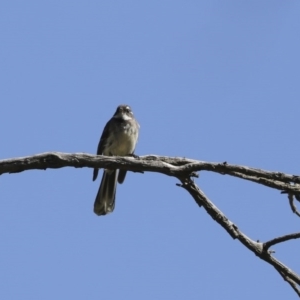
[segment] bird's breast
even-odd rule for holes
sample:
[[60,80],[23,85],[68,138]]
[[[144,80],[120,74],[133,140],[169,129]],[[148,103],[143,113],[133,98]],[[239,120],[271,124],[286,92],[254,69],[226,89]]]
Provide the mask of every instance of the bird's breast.
[[125,156],[133,153],[135,148],[138,136],[138,126],[134,126],[129,122],[122,122],[113,130],[113,134],[110,137],[107,142],[106,153],[103,153],[106,155]]

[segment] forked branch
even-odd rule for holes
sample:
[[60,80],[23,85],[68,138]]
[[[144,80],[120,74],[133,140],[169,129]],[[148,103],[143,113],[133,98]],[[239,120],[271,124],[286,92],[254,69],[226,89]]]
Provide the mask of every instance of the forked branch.
[[204,208],[211,218],[221,225],[228,233],[231,237],[238,240],[257,256],[271,265],[277,270],[284,280],[288,282],[299,297],[300,295],[299,287],[300,285],[300,276],[271,255],[274,251],[268,249],[276,244],[288,241],[292,239],[300,238],[300,233],[290,234],[280,237],[278,237],[264,243],[254,241],[245,234],[216,207],[199,188],[191,178],[198,176],[196,172],[203,171],[214,172],[223,175],[227,175],[250,181],[276,189],[288,194],[289,201],[293,212],[300,216],[294,204],[294,197],[300,202],[300,177],[278,172],[272,172],[254,168],[250,168],[245,166],[231,165],[226,162],[218,163],[212,163],[177,157],[167,157],[151,155],[139,157],[113,157],[99,156],[82,153],[77,153],[73,154],[56,152],[50,152],[32,156],[2,160],[0,160],[0,175],[6,173],[15,173],[33,169],[42,170],[49,168],[55,168],[70,167],[81,168],[85,167],[96,168],[124,169],[135,172],[155,172],[178,178],[182,184],[177,184],[185,189],[193,198],[199,206]]

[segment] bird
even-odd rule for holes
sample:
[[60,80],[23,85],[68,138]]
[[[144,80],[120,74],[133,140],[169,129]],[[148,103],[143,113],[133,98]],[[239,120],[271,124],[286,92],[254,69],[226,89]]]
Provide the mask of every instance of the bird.
[[[107,122],[100,139],[97,150],[97,155],[114,156],[134,156],[134,152],[138,138],[140,126],[134,116],[130,106],[122,104],[118,106],[112,118]],[[127,170],[116,170],[104,169],[101,182],[94,204],[94,213],[99,216],[113,212],[115,205],[115,201],[117,182],[121,184],[124,182]],[[93,182],[97,179],[99,169],[94,167],[93,174]]]

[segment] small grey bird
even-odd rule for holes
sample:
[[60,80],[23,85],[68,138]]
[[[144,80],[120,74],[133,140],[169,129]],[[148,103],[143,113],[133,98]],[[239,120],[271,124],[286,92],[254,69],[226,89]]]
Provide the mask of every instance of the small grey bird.
[[[97,155],[116,156],[126,156],[133,155],[137,141],[139,132],[139,124],[135,119],[130,107],[127,105],[120,105],[111,119],[107,123],[104,129],[97,148]],[[98,215],[106,215],[114,210],[117,181],[121,184],[124,180],[126,175],[127,170],[112,170],[104,169],[104,170],[101,182],[94,204],[94,212]],[[95,168],[93,174],[93,182],[97,178],[99,169]]]

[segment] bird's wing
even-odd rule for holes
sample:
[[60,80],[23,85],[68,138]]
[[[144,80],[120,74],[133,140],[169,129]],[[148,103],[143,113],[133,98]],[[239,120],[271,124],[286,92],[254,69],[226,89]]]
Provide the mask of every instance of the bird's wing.
[[[106,126],[105,126],[101,136],[100,140],[98,144],[97,151],[97,155],[102,155],[102,154],[104,150],[105,145],[106,145],[109,133],[110,122],[111,120],[107,122]],[[93,175],[93,181],[95,181],[98,175],[99,168],[94,168]]]

